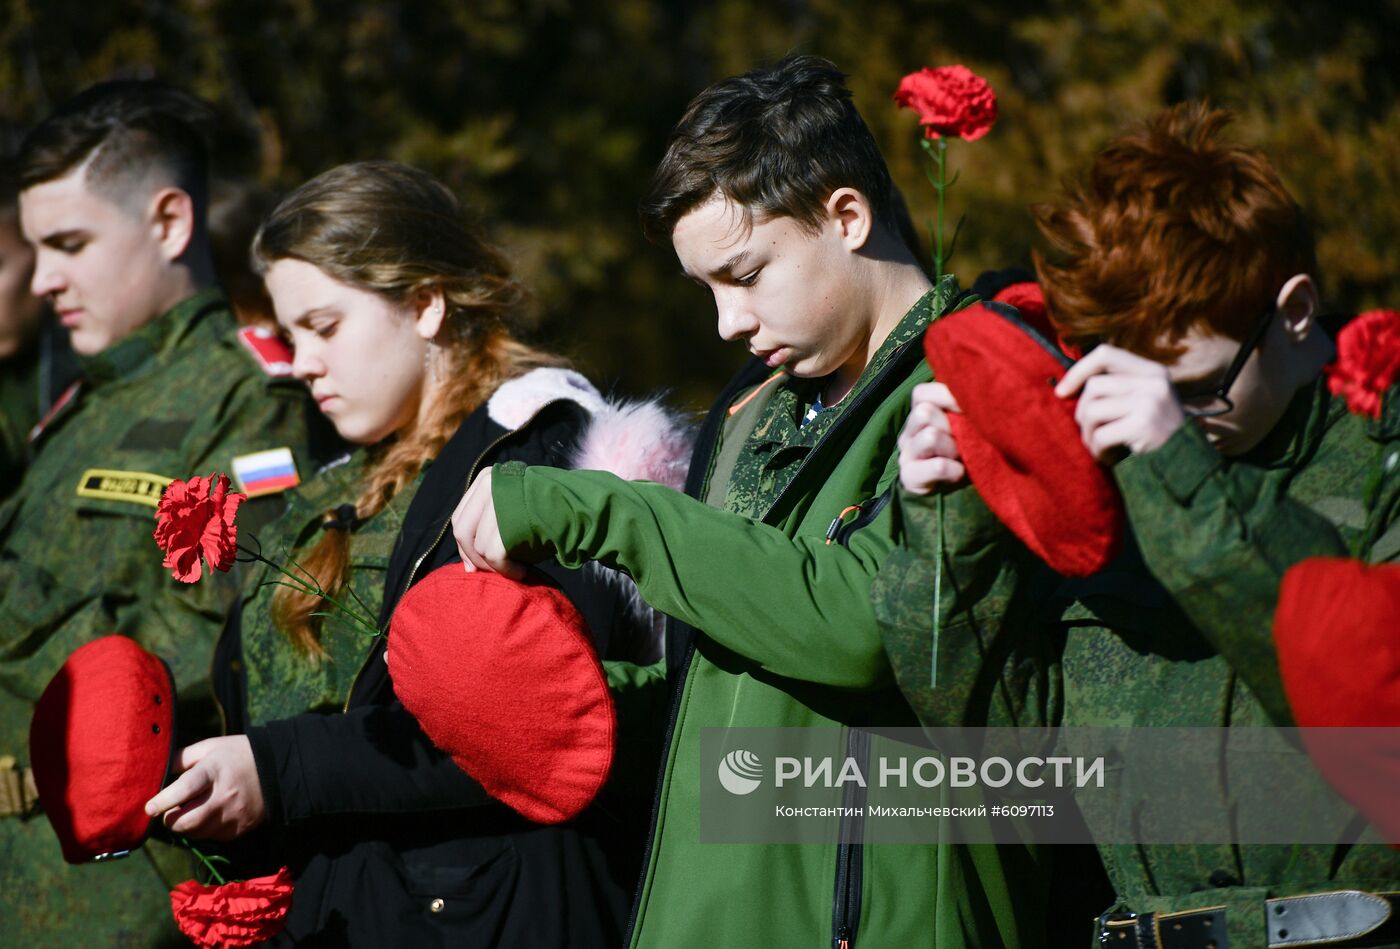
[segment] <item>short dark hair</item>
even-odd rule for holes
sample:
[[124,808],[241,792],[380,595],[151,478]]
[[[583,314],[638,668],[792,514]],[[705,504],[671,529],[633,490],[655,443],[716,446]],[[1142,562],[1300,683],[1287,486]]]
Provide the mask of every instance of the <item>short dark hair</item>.
[[647,239],[660,243],[668,241],[678,220],[718,192],[737,204],[751,220],[753,214],[790,217],[806,229],[814,228],[823,217],[825,200],[840,187],[856,188],[870,201],[878,221],[894,233],[896,229],[891,176],[873,136],[853,104],[844,74],[825,58],[800,54],[709,86],[692,101],[673,132],[639,212]]
[[213,121],[213,109],[200,99],[160,80],[117,80],[94,85],[61,105],[26,136],[20,148],[18,177],[21,190],[65,176],[88,161],[86,181],[91,188],[119,203],[131,196],[130,184],[154,165],[161,165],[172,177],[177,186],[189,193],[201,222],[207,209],[209,166],[207,136]]

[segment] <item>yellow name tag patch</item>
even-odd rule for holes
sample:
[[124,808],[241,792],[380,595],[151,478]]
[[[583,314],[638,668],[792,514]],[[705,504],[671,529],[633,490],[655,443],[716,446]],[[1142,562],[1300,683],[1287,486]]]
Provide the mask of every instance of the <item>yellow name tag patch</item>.
[[156,508],[165,489],[173,479],[165,476],[149,473],[102,469],[88,469],[81,476],[76,493],[81,497],[136,503]]

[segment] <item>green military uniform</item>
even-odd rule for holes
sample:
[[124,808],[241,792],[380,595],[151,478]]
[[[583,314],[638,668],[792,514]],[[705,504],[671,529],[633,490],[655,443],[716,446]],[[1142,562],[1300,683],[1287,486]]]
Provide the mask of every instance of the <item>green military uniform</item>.
[[[1073,623],[1064,656],[1067,720],[1071,724],[1126,724],[1159,726],[1292,724],[1272,639],[1272,618],[1283,573],[1305,557],[1360,555],[1374,561],[1392,560],[1400,550],[1400,525],[1394,524],[1400,485],[1400,406],[1392,396],[1380,423],[1351,414],[1320,378],[1297,394],[1283,419],[1258,447],[1233,463],[1212,449],[1198,427],[1187,424],[1158,450],[1125,460],[1115,471],[1145,563],[1194,625],[1153,623],[1151,612],[1120,609],[1127,600],[1111,591],[1084,594],[1068,616]],[[1264,898],[1347,888],[1376,891],[1400,890],[1400,854],[1375,844],[1348,846],[1102,847],[1120,901],[1135,912],[1161,912],[1217,905],[1227,905],[1231,949],[1266,945]],[[1095,636],[1094,617],[1111,613],[1118,637]],[[1164,696],[1190,697],[1190,701],[1164,701]]]
[[[982,543],[949,555],[955,572],[959,555],[999,558],[1002,568],[972,596],[944,595],[943,667],[983,668],[982,688],[966,688],[951,675],[944,696],[927,688],[931,571],[925,550],[906,550],[889,560],[875,591],[888,651],[905,690],[927,724],[957,724],[958,713],[985,700],[989,683],[1007,697],[1008,723],[1036,724],[1047,720],[1077,726],[1243,726],[1291,723],[1272,640],[1272,617],[1283,573],[1309,556],[1359,555],[1379,563],[1399,554],[1400,404],[1392,390],[1379,423],[1350,414],[1319,380],[1300,391],[1275,429],[1248,455],[1228,461],[1212,448],[1196,425],[1187,423],[1158,450],[1129,458],[1114,468],[1148,575],[1131,554],[1098,575],[1060,588],[1073,602],[1057,617],[1038,614],[1051,599],[1046,574],[1017,542],[987,526]],[[1123,912],[1158,913],[1224,906],[1230,949],[1266,946],[1265,898],[1352,888],[1373,891],[1400,890],[1400,855],[1384,847],[1123,845],[1109,844],[1099,848]],[[1200,794],[1227,795],[1222,773],[1194,776]],[[1094,822],[1094,801],[1085,797],[1086,815]],[[957,509],[965,513],[981,505],[962,500]]]
[[19,352],[0,363],[0,501],[16,488],[29,457],[28,435],[77,374],[77,360],[69,348],[66,333],[45,314],[35,338]]
[[[320,623],[320,643],[328,655],[316,661],[297,649],[273,621],[271,603],[283,575],[261,563],[249,572],[244,586],[241,626],[241,662],[247,685],[247,725],[257,725],[311,711],[339,712],[345,705],[351,685],[374,640],[374,634],[333,607]],[[365,473],[365,451],[356,451],[346,463],[332,467],[289,495],[289,507],[281,519],[260,534],[264,555],[292,572],[319,539],[326,512],[358,499]],[[376,622],[383,601],[385,572],[405,514],[421,482],[421,475],[397,494],[383,509],[349,533],[349,588],[336,597]]]
[[[268,376],[239,344],[234,320],[218,290],[197,294],[85,363],[81,390],[51,417],[34,444],[36,455],[19,489],[0,509],[0,753],[25,761],[32,704],[68,655],[81,644],[114,632],[129,636],[170,663],[183,715],[205,710],[212,651],[218,629],[236,594],[236,577],[219,574],[188,586],[172,578],[152,537],[155,507],[164,486],[172,479],[232,471],[235,457],[281,447],[290,447],[300,471],[308,468],[308,427],[320,421],[301,384]],[[186,876],[187,860],[152,843],[126,860],[71,868],[62,862],[57,841],[43,817],[0,817],[0,901],[8,945],[142,945],[179,938],[171,922],[167,888]],[[240,531],[254,530],[282,507],[279,495],[270,494],[248,502],[239,515]]]

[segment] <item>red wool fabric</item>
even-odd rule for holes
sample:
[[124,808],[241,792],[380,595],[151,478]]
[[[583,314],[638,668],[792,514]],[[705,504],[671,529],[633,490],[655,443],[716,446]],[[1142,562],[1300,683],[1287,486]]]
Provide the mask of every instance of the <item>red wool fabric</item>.
[[495,797],[528,818],[543,823],[557,823],[575,817],[595,798],[609,774],[616,740],[615,713],[604,675],[581,614],[561,591],[542,582],[518,582],[487,572],[467,573],[459,562],[435,570],[407,592],[393,613],[388,643],[388,666],[396,694],[432,741]]
[[143,805],[162,788],[171,756],[173,732],[174,683],[164,663],[127,637],[113,635],[98,639],[75,650],[48,685],[37,703],[30,730],[30,758],[42,806],[60,841],[65,861],[78,865],[104,853],[135,849],[143,841],[151,822]]
[[1291,567],[1284,576],[1274,618],[1274,634],[1285,691],[1309,754],[1330,783],[1374,824],[1390,844],[1400,843],[1400,810],[1396,806],[1396,789],[1400,787],[1400,621],[1400,565],[1371,566],[1350,558],[1310,558]]
[[1005,303],[1016,308],[1024,320],[1043,337],[1054,342],[1067,358],[1074,360],[1081,358],[1083,354],[1078,347],[1068,345],[1060,338],[1050,319],[1042,288],[1035,281],[1026,281],[1008,285],[993,296],[994,302]]
[[1274,617],[1274,631],[1282,677],[1297,723],[1301,726],[1400,726],[1400,565],[1371,566],[1350,558],[1311,558],[1291,567],[1285,575]]
[[1126,518],[1121,498],[1108,472],[1084,448],[1074,414],[1076,401],[1057,398],[1052,389],[1065,372],[1065,364],[1052,354],[1053,344],[1035,337],[1030,329],[982,306],[976,305],[934,321],[924,337],[925,353],[937,379],[948,385],[963,412],[950,414],[950,426],[971,480],[989,507],[1012,532],[1055,570],[1067,576],[1088,576],[1108,564],[1121,548]]
[[196,945],[210,949],[247,946],[268,940],[282,931],[292,904],[294,887],[289,869],[284,866],[274,875],[210,886],[202,885],[193,880],[179,884],[170,894],[172,913],[179,929]]
[[1400,311],[1380,309],[1359,314],[1341,330],[1336,341],[1337,359],[1325,369],[1330,393],[1345,398],[1350,411],[1375,419],[1380,418],[1384,394],[1400,375]]

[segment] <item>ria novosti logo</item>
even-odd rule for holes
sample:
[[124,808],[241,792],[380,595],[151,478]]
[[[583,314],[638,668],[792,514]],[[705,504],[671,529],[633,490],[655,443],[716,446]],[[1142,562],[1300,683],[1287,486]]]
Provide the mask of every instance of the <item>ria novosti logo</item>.
[[[1014,782],[1025,789],[1105,786],[1105,757],[1029,756],[1013,760],[998,756],[982,759],[954,756],[945,759],[925,754],[913,759],[904,756],[882,757],[863,766],[854,758],[774,756],[773,786],[780,789],[794,783],[806,788],[840,788],[844,786],[906,788],[912,785],[932,789],[944,784],[957,789],[979,786],[1001,789]],[[718,765],[718,777],[724,789],[738,796],[751,794],[764,782],[763,760],[754,752],[738,749],[725,754]]]
[[718,769],[718,775],[721,785],[729,792],[736,795],[747,795],[759,787],[763,775],[762,760],[754,753],[744,750],[735,750],[730,752],[721,759]]

